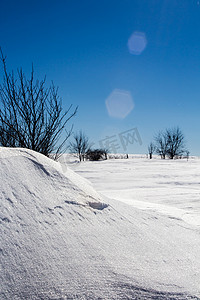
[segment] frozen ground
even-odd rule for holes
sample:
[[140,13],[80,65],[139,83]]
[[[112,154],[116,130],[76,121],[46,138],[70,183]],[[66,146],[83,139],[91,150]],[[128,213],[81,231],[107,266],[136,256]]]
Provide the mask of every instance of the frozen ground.
[[[1,210],[0,215],[0,299],[89,299],[93,300],[100,299],[112,300],[117,299],[200,299],[200,262],[199,193],[199,161],[173,162],[147,161],[143,159],[109,161],[96,163],[70,164],[73,169],[91,181],[96,189],[101,192],[102,196],[95,191],[88,180],[84,179],[72,171],[63,163],[62,165],[29,150],[0,148],[0,170],[1,174],[0,189]],[[189,213],[187,219],[182,213]]]
[[91,181],[97,191],[110,198],[118,200],[138,208],[158,212],[173,218],[181,219],[190,224],[200,226],[200,159],[196,158],[188,161],[186,159],[172,161],[156,159],[149,160],[135,156],[130,159],[110,160],[99,162],[88,162],[80,164],[72,164],[72,168],[81,175]]
[[[105,196],[119,201],[128,204],[131,212],[133,207],[143,212],[148,213],[149,217],[146,223],[149,233],[154,233],[155,237],[159,237],[165,244],[166,254],[169,250],[174,257],[174,262],[179,259],[175,257],[177,253],[175,249],[179,248],[184,254],[180,258],[184,262],[184,256],[189,256],[188,265],[183,268],[181,261],[179,266],[173,270],[176,277],[186,276],[187,280],[185,284],[189,289],[196,284],[199,296],[200,286],[200,273],[198,270],[194,271],[193,266],[200,262],[197,253],[200,249],[200,159],[194,158],[188,160],[162,160],[158,159],[148,160],[144,157],[139,156],[135,156],[128,159],[116,159],[98,162],[71,163],[71,166],[76,172],[92,182],[95,189]],[[191,232],[196,234],[190,248],[189,242]],[[188,244],[189,248],[187,251],[182,242]],[[155,252],[156,246],[156,242],[152,251]],[[162,277],[167,282],[170,278]],[[171,274],[174,285],[176,281]],[[165,233],[162,232],[162,227],[165,227]],[[178,284],[177,291],[181,289]],[[180,233],[175,232],[179,228]],[[166,264],[171,261],[167,259]],[[196,246],[191,246],[195,242]],[[188,273],[192,277],[187,277]],[[117,201],[114,206],[117,207]],[[65,157],[64,161],[68,160]],[[150,218],[152,222],[149,222]],[[162,278],[160,273],[160,279]]]

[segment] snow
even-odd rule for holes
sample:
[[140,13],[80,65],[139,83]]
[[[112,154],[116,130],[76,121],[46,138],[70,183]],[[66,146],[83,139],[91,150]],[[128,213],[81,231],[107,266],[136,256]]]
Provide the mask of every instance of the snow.
[[1,177],[0,248],[1,267],[0,280],[1,284],[0,299],[136,299],[200,299],[200,227],[199,182],[200,164],[199,160],[166,162],[155,160],[149,161],[142,158],[122,160],[110,160],[101,162],[67,163],[65,159],[60,164],[30,150],[18,149],[0,148]]
[[87,164],[76,164],[77,168],[73,166],[78,173],[91,180],[98,191],[102,194],[110,198],[115,199],[144,210],[150,209],[171,217],[183,220],[188,223],[200,226],[200,162],[198,159],[186,160],[156,160],[138,159],[135,155],[134,159],[124,160],[110,160],[99,163],[95,163],[87,162]]

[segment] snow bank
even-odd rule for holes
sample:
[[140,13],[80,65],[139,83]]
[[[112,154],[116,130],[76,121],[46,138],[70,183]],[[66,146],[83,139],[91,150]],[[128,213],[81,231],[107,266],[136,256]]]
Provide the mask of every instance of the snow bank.
[[[143,212],[120,202],[102,199],[89,183],[68,168],[63,168],[60,164],[30,150],[0,148],[0,168],[1,172],[0,195],[1,202],[0,225],[0,264],[1,268],[0,279],[1,284],[0,299],[130,299],[197,299],[200,294],[200,275],[199,232],[195,231],[189,227],[184,227],[160,215],[158,220],[149,213]],[[110,203],[109,207],[103,202]]]

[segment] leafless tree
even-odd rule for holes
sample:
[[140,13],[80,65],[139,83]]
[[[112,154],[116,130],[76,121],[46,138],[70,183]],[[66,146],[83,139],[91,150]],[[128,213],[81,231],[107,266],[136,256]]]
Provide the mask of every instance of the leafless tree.
[[168,142],[167,137],[165,132],[161,132],[161,131],[154,137],[156,149],[157,154],[161,156],[162,159],[165,159],[167,154],[168,148]]
[[185,139],[184,135],[178,126],[177,128],[167,129],[166,130],[166,135],[168,143],[168,146],[167,153],[170,159],[172,159],[175,157],[181,157],[184,153],[186,151],[185,146]]
[[6,66],[6,59],[0,47],[0,57],[3,68],[3,81],[0,85],[0,145],[7,147],[22,147],[34,150],[48,156],[53,152],[54,154],[54,158],[57,159],[62,152],[67,139],[70,136],[71,130],[65,133],[65,137],[61,142],[61,136],[66,127],[67,122],[77,113],[77,107],[72,111],[72,105],[64,112],[63,112],[61,100],[58,94],[58,90],[52,82],[49,88],[45,87],[46,80],[44,79],[40,81],[34,79],[34,73],[33,66],[29,80],[20,68],[15,76],[13,71],[9,73]]
[[170,159],[172,159],[176,157],[182,157],[186,150],[185,147],[185,139],[184,135],[178,126],[174,128],[171,128],[167,129],[163,132],[159,132],[155,137],[156,147],[156,151],[164,160],[167,155]]
[[78,131],[80,132],[74,134],[73,137],[73,141],[69,143],[69,148],[72,153],[76,153],[78,155],[80,162],[85,159],[86,153],[90,148],[89,139],[82,131]]
[[186,154],[187,162],[189,159],[190,151],[188,150],[186,150]]
[[151,142],[148,147],[149,158],[152,159],[152,156],[156,149],[155,145]]

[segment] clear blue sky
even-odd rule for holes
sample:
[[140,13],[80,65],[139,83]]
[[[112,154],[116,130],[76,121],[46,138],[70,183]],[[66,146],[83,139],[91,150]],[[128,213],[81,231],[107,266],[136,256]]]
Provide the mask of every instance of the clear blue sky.
[[[75,131],[81,129],[98,145],[99,141],[111,136],[120,147],[119,152],[123,152],[119,134],[137,127],[142,142],[129,143],[125,152],[134,153],[146,153],[148,144],[156,132],[165,128],[179,125],[185,134],[191,154],[200,155],[200,122],[199,118],[200,108],[200,2],[195,0],[83,0],[56,0],[14,1],[0,0],[0,44],[7,57],[8,68],[16,70],[20,66],[29,74],[33,62],[36,76],[42,78],[46,73],[48,83],[52,80],[59,87],[59,91],[63,101],[63,106],[67,108],[71,104],[79,106],[78,114],[73,120]],[[121,93],[123,103],[123,95],[132,97],[135,106],[125,117],[121,118],[109,115],[106,105],[106,100],[117,91]],[[145,39],[145,47],[141,53],[135,53],[128,48],[128,41],[134,32]],[[137,47],[137,39],[133,43]]]

